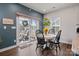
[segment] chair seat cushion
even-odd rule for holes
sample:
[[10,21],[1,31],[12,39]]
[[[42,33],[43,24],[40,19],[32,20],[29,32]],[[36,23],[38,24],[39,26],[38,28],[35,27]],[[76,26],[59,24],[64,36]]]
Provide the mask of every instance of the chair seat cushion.
[[41,34],[37,34],[38,39],[39,38],[43,38],[43,34],[39,33]]

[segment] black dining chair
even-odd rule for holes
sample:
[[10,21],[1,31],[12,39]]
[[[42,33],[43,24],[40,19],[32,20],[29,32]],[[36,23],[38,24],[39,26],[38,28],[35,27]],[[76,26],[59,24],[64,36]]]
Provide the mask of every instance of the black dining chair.
[[42,31],[38,29],[37,31],[36,29],[36,34],[40,33],[44,33]]
[[59,50],[61,50],[60,47],[60,38],[62,30],[58,31],[58,32],[56,36],[54,41],[51,40],[50,43],[50,47],[55,48],[56,48],[56,52],[57,52],[57,48],[59,48]]
[[43,48],[46,43],[45,39],[44,38],[43,32],[39,30],[36,30],[36,32],[37,44],[36,51],[38,47],[42,48],[43,50]]
[[49,29],[49,32],[47,33],[51,34],[55,34],[55,30],[53,29]]

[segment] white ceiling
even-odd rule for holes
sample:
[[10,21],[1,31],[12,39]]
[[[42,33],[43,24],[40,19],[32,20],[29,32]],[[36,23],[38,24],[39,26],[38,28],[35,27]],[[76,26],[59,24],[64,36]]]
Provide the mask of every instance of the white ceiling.
[[49,13],[60,9],[63,8],[69,7],[74,5],[78,5],[78,3],[20,3],[23,5],[30,8],[35,10],[43,14]]

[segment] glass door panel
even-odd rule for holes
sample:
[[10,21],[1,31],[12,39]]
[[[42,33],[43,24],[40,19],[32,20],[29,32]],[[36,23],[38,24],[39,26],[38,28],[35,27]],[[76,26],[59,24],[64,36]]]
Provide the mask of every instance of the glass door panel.
[[30,28],[29,20],[31,19],[28,18],[19,16],[18,18],[17,16],[17,22],[16,20],[17,24],[16,23],[17,27],[17,43],[21,43],[30,41],[30,34],[29,36],[30,32],[29,30]]

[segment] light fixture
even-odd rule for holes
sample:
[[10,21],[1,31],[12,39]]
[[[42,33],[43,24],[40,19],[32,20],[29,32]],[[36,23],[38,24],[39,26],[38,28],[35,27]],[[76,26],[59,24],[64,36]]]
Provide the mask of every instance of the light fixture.
[[44,12],[47,10],[43,9]]
[[54,5],[52,8],[56,8]]

